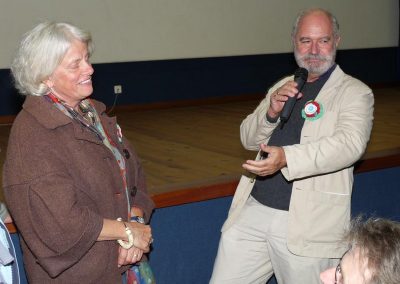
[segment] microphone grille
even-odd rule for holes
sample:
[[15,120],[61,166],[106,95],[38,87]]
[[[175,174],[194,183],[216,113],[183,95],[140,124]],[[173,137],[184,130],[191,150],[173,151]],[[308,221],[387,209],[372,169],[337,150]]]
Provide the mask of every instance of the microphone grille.
[[304,68],[298,68],[295,72],[294,74],[295,78],[296,81],[296,78],[300,78],[304,81],[306,81],[308,76],[308,70]]

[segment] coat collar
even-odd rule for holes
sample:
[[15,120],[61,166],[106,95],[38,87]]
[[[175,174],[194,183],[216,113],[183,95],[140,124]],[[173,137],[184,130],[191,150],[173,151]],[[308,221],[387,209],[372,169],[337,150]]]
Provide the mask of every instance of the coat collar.
[[328,90],[333,87],[333,88],[337,88],[338,86],[338,81],[344,80],[343,79],[345,75],[345,74],[342,70],[339,65],[336,65],[336,67],[333,71],[328,79],[322,88],[320,92],[321,93],[326,90]]
[[[26,111],[32,115],[40,124],[49,129],[53,129],[72,123],[72,120],[55,107],[54,105],[45,98],[41,96],[28,96],[25,101],[22,107]],[[104,117],[104,113],[106,108],[104,104],[95,100],[91,100],[99,114],[99,116]]]

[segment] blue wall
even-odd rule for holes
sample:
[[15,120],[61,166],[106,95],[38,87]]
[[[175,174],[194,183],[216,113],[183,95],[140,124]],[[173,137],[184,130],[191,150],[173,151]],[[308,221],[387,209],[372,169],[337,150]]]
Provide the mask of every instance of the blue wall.
[[[155,240],[153,250],[150,256],[150,261],[157,279],[157,284],[183,283],[200,284],[208,283],[211,274],[220,236],[220,229],[226,217],[232,198],[228,197],[213,200],[166,208],[157,209],[153,215],[151,223]],[[400,200],[400,186],[397,178],[400,174],[400,167],[387,169],[354,175],[355,179],[352,201],[352,211],[353,217],[363,212],[367,217],[371,215],[388,218],[400,221],[400,208],[398,204]]]
[[[115,98],[113,91],[113,85],[122,85],[124,93],[117,98],[116,105],[145,104],[163,102],[170,102],[213,97],[232,96],[264,93],[271,84],[283,76],[294,72],[296,65],[292,53],[283,53],[281,54],[270,54],[243,56],[149,61],[100,64],[94,64],[95,73],[93,80],[95,92],[93,96],[109,106],[113,105]],[[338,50],[337,61],[345,72],[354,76],[369,84],[399,82],[398,65],[398,48],[382,48],[347,50]],[[13,87],[13,83],[8,69],[1,69],[0,74],[0,115],[14,115],[19,111],[22,100]]]

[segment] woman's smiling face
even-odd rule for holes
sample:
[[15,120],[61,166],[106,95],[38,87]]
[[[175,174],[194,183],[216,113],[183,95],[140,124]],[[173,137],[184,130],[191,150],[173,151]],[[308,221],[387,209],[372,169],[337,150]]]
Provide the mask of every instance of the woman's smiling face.
[[69,106],[74,108],[78,105],[80,101],[91,95],[93,91],[92,80],[92,75],[94,71],[89,61],[89,55],[87,44],[77,40],[74,40],[62,60],[53,73],[45,82],[45,83],[51,90],[56,97],[65,102]]

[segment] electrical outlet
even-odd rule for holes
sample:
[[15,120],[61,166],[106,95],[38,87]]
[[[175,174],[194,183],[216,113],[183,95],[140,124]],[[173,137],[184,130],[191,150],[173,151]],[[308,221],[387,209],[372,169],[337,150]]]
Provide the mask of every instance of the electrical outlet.
[[114,93],[117,94],[121,94],[122,92],[122,86],[120,85],[114,85]]

